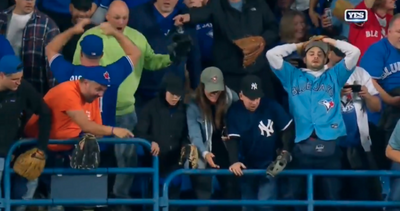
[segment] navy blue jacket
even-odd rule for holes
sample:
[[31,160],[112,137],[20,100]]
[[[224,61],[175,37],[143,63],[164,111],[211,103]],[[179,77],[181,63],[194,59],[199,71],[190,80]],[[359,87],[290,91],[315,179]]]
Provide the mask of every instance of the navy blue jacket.
[[[184,33],[188,33],[192,38],[194,44],[187,58],[187,62],[183,61],[178,65],[172,65],[164,69],[156,71],[147,71],[144,69],[137,92],[140,96],[147,97],[155,97],[158,91],[164,75],[168,72],[173,72],[177,75],[181,76],[184,81],[185,77],[185,64],[187,65],[187,69],[189,73],[191,87],[194,89],[198,86],[201,72],[201,57],[195,28],[185,27],[184,29]],[[128,26],[137,30],[143,34],[156,54],[168,54],[167,46],[172,43],[171,36],[166,36],[164,31],[161,29],[160,25],[157,21],[157,17],[155,11],[153,3],[151,1],[130,9],[130,13]],[[177,9],[176,14],[185,14],[185,8]],[[166,27],[171,27],[170,32],[176,29],[171,18],[171,25]]]

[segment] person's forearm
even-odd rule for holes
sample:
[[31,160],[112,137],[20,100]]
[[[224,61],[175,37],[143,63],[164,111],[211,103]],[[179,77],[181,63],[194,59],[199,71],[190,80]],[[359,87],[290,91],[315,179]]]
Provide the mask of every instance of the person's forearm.
[[48,143],[50,137],[51,127],[51,113],[49,108],[48,108],[46,104],[42,105],[41,111],[39,114],[39,118],[38,123],[39,129],[38,142],[37,146],[40,150],[45,151],[46,151]]
[[[137,60],[140,58],[141,52],[140,50],[130,39],[120,32],[117,31],[114,35],[114,36],[124,51],[126,55],[132,58],[137,58]],[[137,62],[135,61],[131,61],[135,63]]]
[[347,69],[349,70],[353,70],[357,64],[358,61],[361,54],[360,50],[355,46],[347,42],[339,40],[335,40],[334,43],[329,43],[332,45],[336,47],[344,53],[345,55],[344,61]]
[[224,142],[228,153],[230,164],[233,164],[239,161],[239,146],[240,138],[238,137],[230,137],[230,139],[225,141]]
[[281,132],[281,138],[283,146],[282,145],[282,150],[290,152],[292,149],[294,145],[295,134],[295,130],[293,120],[292,122],[285,130]]
[[283,44],[285,45],[280,45],[273,48],[268,51],[267,50],[266,56],[270,66],[276,69],[281,69],[283,65],[284,60],[283,58],[293,53],[293,52],[297,50],[297,45],[295,44]]
[[315,12],[315,9],[317,5],[318,1],[319,0],[310,0],[309,3],[309,13]]
[[90,121],[88,121],[84,128],[80,128],[85,132],[90,133],[96,136],[108,136],[113,135],[113,127],[108,126],[100,125],[94,122]]
[[379,93],[380,96],[383,102],[386,104],[394,106],[398,106],[394,98],[385,91],[378,83],[374,78],[372,81],[375,88]]
[[56,52],[59,53],[70,39],[75,35],[75,33],[71,27],[70,29],[69,29],[58,35],[46,46],[46,51]]
[[365,100],[366,104],[367,107],[369,111],[374,112],[379,112],[381,109],[381,105],[380,100],[378,96],[372,96],[370,97]]
[[400,151],[393,149],[389,144],[386,149],[386,157],[388,158],[394,162],[400,163]]

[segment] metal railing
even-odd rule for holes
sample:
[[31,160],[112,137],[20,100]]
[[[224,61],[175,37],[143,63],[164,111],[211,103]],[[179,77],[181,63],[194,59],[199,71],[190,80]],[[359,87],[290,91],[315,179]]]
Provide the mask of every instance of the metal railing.
[[[11,206],[18,205],[74,205],[120,205],[153,205],[154,210],[159,210],[159,180],[158,165],[159,167],[158,157],[153,157],[153,163],[152,168],[100,168],[89,170],[67,169],[63,168],[45,169],[42,174],[63,174],[68,175],[75,174],[73,175],[102,174],[125,174],[129,173],[142,174],[152,174],[153,189],[152,193],[154,198],[150,199],[104,199],[106,200],[88,199],[83,200],[75,199],[71,199],[67,200],[61,199],[19,200],[11,199],[11,173],[15,173],[14,172],[10,165],[12,156],[15,150],[22,145],[33,144],[37,142],[33,140],[24,140],[15,143],[9,151],[5,161],[4,176],[4,189],[5,195],[3,199],[5,211],[11,211]],[[115,144],[138,144],[142,145],[150,151],[151,146],[148,141],[136,138],[130,139],[105,138],[99,140],[100,143]],[[63,141],[57,140],[50,140],[49,144],[75,144],[79,142],[76,140],[67,140]]]
[[[314,200],[314,194],[313,190],[314,188],[313,181],[315,176],[336,176],[340,177],[349,176],[361,177],[376,176],[400,176],[400,171],[371,171],[335,170],[288,170],[281,173],[281,175],[292,176],[307,176],[307,200],[269,200],[265,201],[257,200],[170,200],[168,194],[168,190],[171,183],[174,178],[181,175],[233,175],[229,170],[196,170],[182,169],[174,172],[167,177],[162,190],[163,194],[160,200],[160,205],[163,211],[168,211],[169,206],[228,206],[263,206],[267,205],[276,206],[307,206],[307,211],[314,211],[314,206],[330,206],[353,207],[400,207],[400,202],[372,201],[344,201],[322,200]],[[249,175],[266,175],[265,170],[244,170],[244,176]]]
[[[286,170],[280,174],[287,176],[305,176],[307,179],[307,200],[270,200],[266,201],[254,200],[181,200],[169,199],[168,190],[171,183],[175,177],[183,175],[231,175],[232,173],[227,170],[214,170],[210,169],[204,170],[182,169],[172,172],[165,180],[162,190],[162,197],[159,197],[159,175],[158,168],[159,166],[158,157],[153,157],[153,164],[152,168],[101,168],[90,170],[67,169],[63,168],[45,169],[43,174],[64,174],[69,175],[73,174],[77,175],[98,174],[125,174],[129,173],[142,174],[152,174],[152,194],[153,198],[147,199],[87,199],[83,200],[77,199],[61,199],[19,200],[11,199],[11,174],[14,173],[10,165],[13,152],[22,145],[35,144],[35,140],[24,140],[16,143],[12,146],[6,158],[4,172],[4,189],[5,195],[4,199],[0,199],[0,207],[5,209],[5,211],[11,211],[11,206],[20,205],[62,205],[71,206],[86,205],[90,206],[101,205],[153,205],[153,210],[156,211],[161,207],[163,211],[168,211],[169,206],[264,206],[268,205],[273,206],[306,206],[308,211],[313,211],[316,206],[367,207],[400,207],[400,202],[370,201],[342,201],[314,200],[313,183],[315,176],[335,176],[339,177],[348,176],[362,177],[375,176],[395,176],[400,177],[400,171],[368,171],[336,170]],[[141,144],[150,151],[151,146],[148,142],[142,139],[124,139],[107,138],[105,139],[100,139],[99,142],[113,144]],[[245,170],[243,175],[266,175],[265,170]],[[59,141],[51,140],[49,144],[76,144],[77,140]]]

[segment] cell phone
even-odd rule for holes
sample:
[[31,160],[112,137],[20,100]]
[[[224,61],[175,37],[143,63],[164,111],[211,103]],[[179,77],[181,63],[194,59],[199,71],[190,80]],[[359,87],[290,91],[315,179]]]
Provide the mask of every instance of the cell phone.
[[351,88],[352,90],[352,92],[357,93],[361,91],[361,85],[355,84],[357,85],[345,85],[344,88]]

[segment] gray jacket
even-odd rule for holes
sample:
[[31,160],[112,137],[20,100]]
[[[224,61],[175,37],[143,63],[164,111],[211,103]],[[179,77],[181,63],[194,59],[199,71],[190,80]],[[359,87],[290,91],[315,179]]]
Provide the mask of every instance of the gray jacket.
[[[211,152],[211,147],[213,127],[211,120],[202,119],[204,118],[196,102],[193,99],[188,105],[186,110],[187,116],[187,122],[190,140],[192,144],[196,146],[199,152],[199,158],[200,156],[198,167],[201,168],[205,168],[204,155],[205,152]],[[228,108],[234,101],[240,100],[237,93],[227,87],[226,86]]]

